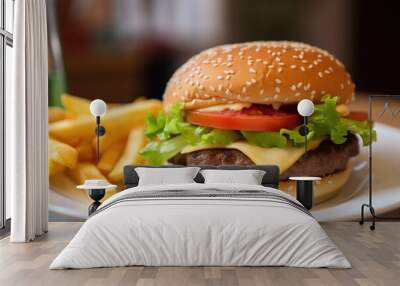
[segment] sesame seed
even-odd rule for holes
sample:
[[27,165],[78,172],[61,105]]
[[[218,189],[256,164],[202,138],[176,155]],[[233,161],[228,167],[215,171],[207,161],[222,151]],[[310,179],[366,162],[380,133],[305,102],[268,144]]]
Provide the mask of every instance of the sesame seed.
[[295,69],[296,67],[296,65],[291,65],[290,67],[291,69]]
[[314,96],[316,92],[315,90],[312,90],[311,93],[312,96]]
[[209,87],[212,92],[216,92],[214,91],[216,90],[214,86],[209,86]]
[[278,69],[278,73],[281,73],[283,69],[280,67]]
[[304,66],[302,66],[300,67],[301,71],[303,71],[304,73],[305,69]]
[[251,73],[256,74],[256,70],[254,68],[250,68],[249,71]]
[[250,81],[254,84],[257,82],[253,77]]
[[277,57],[274,59],[278,62],[280,62],[282,60],[278,57]]
[[318,72],[318,75],[321,79],[323,76],[322,72]]
[[259,94],[262,95],[264,94],[264,89],[260,89]]
[[280,88],[279,87],[275,87],[275,91],[278,93],[280,93]]
[[296,98],[297,97],[301,95],[298,91],[297,93],[295,93]]
[[244,87],[242,89],[242,93],[246,93],[247,89],[248,88]]
[[304,86],[304,90],[306,91],[310,89],[311,85],[309,84],[305,85]]
[[268,68],[270,68],[270,69],[274,68],[274,65],[269,65]]
[[313,65],[311,63],[308,67],[309,69],[313,68]]
[[223,88],[222,85],[218,85],[218,90],[221,91],[222,91]]
[[230,75],[226,75],[225,79],[228,80],[230,80],[231,76]]
[[342,83],[341,82],[340,87],[343,91],[344,87],[344,84]]
[[292,85],[291,88],[292,91],[295,91],[296,89],[296,85]]
[[300,82],[297,84],[297,88],[300,88],[302,86],[302,82]]
[[281,82],[281,80],[279,79],[275,79],[276,84],[280,84]]
[[218,80],[222,80],[223,78],[223,76],[219,75],[217,77]]
[[325,73],[328,74],[331,72],[328,70],[324,70]]

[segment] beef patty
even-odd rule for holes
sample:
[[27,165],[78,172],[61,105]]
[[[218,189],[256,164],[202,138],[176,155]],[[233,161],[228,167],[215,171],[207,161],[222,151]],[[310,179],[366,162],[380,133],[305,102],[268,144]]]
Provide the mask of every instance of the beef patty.
[[[357,155],[359,152],[358,138],[354,135],[349,133],[347,142],[340,144],[335,144],[328,140],[323,141],[317,148],[306,153],[293,165],[279,176],[281,180],[286,180],[291,176],[314,176],[323,177],[345,169],[350,158]],[[178,154],[169,161],[174,164],[187,165],[253,165],[254,163],[244,154],[240,151],[233,149],[210,149],[206,150],[200,150],[185,154]]]

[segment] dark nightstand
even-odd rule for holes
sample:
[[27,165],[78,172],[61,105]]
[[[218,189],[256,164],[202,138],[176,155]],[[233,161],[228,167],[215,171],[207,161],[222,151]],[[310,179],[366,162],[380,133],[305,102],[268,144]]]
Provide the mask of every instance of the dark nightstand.
[[103,180],[86,180],[84,184],[82,185],[77,186],[78,189],[85,189],[89,191],[89,195],[92,199],[94,202],[89,206],[88,211],[89,216],[94,212],[95,212],[100,205],[101,205],[100,201],[104,196],[107,189],[115,188],[118,186],[110,184],[107,182]]
[[309,210],[312,208],[313,204],[313,182],[321,180],[321,178],[319,177],[290,177],[289,179],[293,181],[296,181],[296,196],[297,200],[303,204],[305,208]]

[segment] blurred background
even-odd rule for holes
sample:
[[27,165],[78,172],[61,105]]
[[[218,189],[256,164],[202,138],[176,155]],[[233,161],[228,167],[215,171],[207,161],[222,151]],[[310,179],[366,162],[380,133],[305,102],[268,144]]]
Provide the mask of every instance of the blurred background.
[[[102,144],[103,151],[100,162],[95,157],[94,131],[87,127],[78,137],[79,122],[95,123],[89,112],[90,99],[101,98],[113,107],[112,103],[127,103],[124,111],[146,105],[145,101],[134,101],[138,98],[162,98],[165,86],[174,71],[191,56],[207,48],[226,43],[266,40],[284,40],[305,42],[328,50],[345,64],[354,80],[358,94],[350,109],[368,111],[368,94],[400,94],[398,75],[400,43],[396,38],[398,30],[396,1],[344,0],[118,0],[47,0],[49,43],[49,109],[49,121],[53,136],[49,141],[50,150],[49,173],[51,190],[50,195],[50,221],[69,221],[84,220],[87,216],[87,206],[91,202],[86,192],[72,191],[87,179],[105,179],[122,186],[122,168],[126,165],[143,163],[137,153],[145,142],[142,130],[130,129],[122,132],[123,127],[133,125],[133,121],[143,120],[134,112],[127,117],[129,122],[118,121],[119,128],[107,128],[108,146]],[[397,175],[391,176],[390,172],[399,168],[382,163],[383,176],[377,176],[375,189],[382,191],[379,213],[385,213],[397,208],[396,216],[400,216],[400,202],[393,193],[399,190],[400,183]],[[382,100],[375,104],[373,121],[397,127],[395,131],[385,126],[379,125],[376,163],[395,154],[386,144],[400,140],[382,140],[381,136],[395,138],[400,135],[400,115],[396,120],[376,116],[385,105]],[[354,171],[350,182],[340,196],[319,209],[327,208],[327,212],[345,197],[349,200],[367,190],[367,175]],[[352,200],[351,207],[333,211],[338,217],[351,208],[352,214],[346,217],[358,217],[360,201]],[[390,96],[392,110],[400,110],[400,101]],[[366,149],[358,159],[366,161]],[[72,119],[60,124],[56,121]],[[161,108],[161,102],[152,103]]]
[[225,43],[259,40],[288,40],[305,42],[326,49],[340,59],[349,70],[357,86],[357,91],[392,94],[399,93],[398,75],[400,43],[394,38],[398,34],[397,11],[397,1],[341,0],[254,0],[250,1],[236,0],[49,0],[48,4],[51,57],[50,62],[50,81],[51,105],[59,104],[57,94],[67,91],[72,94],[90,99],[101,98],[108,102],[129,102],[138,97],[161,98],[166,83],[175,69],[194,54],[206,48]]

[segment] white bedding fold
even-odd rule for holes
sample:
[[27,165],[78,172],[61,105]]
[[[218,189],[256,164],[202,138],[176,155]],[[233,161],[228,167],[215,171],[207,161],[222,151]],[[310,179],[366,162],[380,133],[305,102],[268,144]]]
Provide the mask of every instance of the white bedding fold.
[[137,192],[190,191],[263,191],[278,195],[298,203],[294,198],[275,189],[251,185],[203,184],[181,184],[175,185],[136,187],[117,194],[107,200],[103,205],[104,210],[99,212],[88,220],[69,244],[51,264],[50,269],[104,267],[135,265],[162,266],[216,265],[223,266],[270,266],[322,267],[349,268],[350,264],[329,238],[314,218],[290,205],[260,198],[233,197],[186,197],[182,199],[176,196],[172,197],[141,199],[121,199]]

